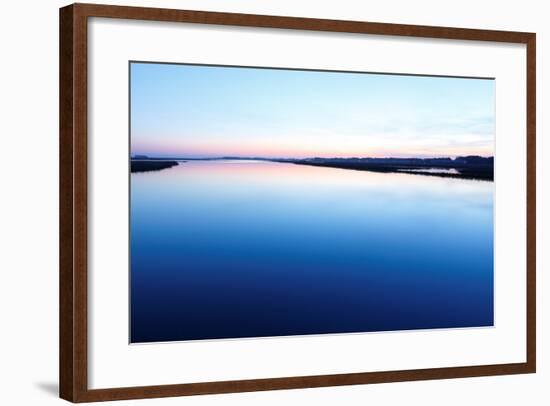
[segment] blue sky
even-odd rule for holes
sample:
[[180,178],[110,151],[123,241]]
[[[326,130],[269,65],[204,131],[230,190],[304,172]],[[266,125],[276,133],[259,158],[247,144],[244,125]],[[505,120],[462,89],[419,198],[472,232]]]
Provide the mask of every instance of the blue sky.
[[131,63],[131,149],[133,154],[147,154],[153,156],[183,156],[194,157],[233,156],[292,157],[334,156],[454,156],[470,154],[493,156],[495,124],[495,80],[473,79],[287,70],[138,63]]

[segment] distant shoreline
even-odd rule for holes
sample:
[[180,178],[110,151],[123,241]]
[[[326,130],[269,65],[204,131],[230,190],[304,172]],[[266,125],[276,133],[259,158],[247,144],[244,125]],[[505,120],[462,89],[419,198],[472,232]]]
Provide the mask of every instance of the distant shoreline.
[[173,167],[178,165],[177,161],[152,160],[144,159],[132,159],[130,167],[131,169],[131,173],[146,172],[152,171],[156,171]]
[[[494,181],[493,166],[480,166],[476,167],[458,166],[448,167],[450,166],[416,165],[412,164],[408,165],[404,164],[399,165],[385,164],[378,164],[354,162],[320,162],[298,161],[293,163],[300,165],[334,168],[350,170],[367,171],[383,173],[397,173],[415,175],[432,176],[450,178],[466,179],[488,181]],[[457,172],[450,172],[449,169],[455,169]],[[428,171],[431,169],[435,169],[435,171]],[[437,171],[438,168],[442,171]]]
[[180,162],[195,161],[237,160],[248,161],[254,160],[312,166],[385,173],[397,173],[428,176],[489,181],[494,181],[494,157],[471,156],[459,157],[453,159],[448,157],[440,158],[320,158],[308,158],[304,159],[288,158],[239,157],[234,156],[206,158],[180,158],[172,157],[168,158],[150,157],[143,155],[137,155],[131,158],[131,173],[161,170],[175,166]]

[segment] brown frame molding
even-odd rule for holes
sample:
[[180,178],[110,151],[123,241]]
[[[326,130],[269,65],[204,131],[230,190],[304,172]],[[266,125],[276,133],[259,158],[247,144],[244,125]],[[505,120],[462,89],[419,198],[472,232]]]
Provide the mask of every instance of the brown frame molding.
[[[406,381],[530,373],[536,372],[536,115],[536,35],[532,33],[377,23],[211,12],[85,4],[73,4],[60,9],[60,243],[60,316],[60,397],[73,402],[84,402],[285,389]],[[527,295],[526,362],[522,363],[344,374],[278,378],[103,389],[89,389],[87,382],[87,123],[87,17],[97,17],[256,27],[282,28],[291,29],[448,39],[501,42],[527,44],[527,90],[526,106],[527,116],[527,214]]]

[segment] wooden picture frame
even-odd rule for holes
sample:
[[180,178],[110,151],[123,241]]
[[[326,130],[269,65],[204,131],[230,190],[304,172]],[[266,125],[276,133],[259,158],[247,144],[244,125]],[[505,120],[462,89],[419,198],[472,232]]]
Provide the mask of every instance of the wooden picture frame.
[[[332,386],[496,375],[533,373],[536,369],[536,263],[536,174],[535,151],[536,105],[535,34],[531,33],[346,21],[194,11],[84,4],[74,4],[60,9],[60,276],[60,397],[73,402],[85,402],[207,394]],[[527,252],[527,295],[526,362],[520,363],[342,374],[179,384],[101,389],[88,389],[88,271],[87,224],[88,202],[87,187],[88,149],[87,145],[88,105],[87,65],[88,61],[88,19],[92,17],[123,19],[286,29],[477,41],[487,41],[526,44],[527,96],[525,103],[527,115],[527,165],[525,172],[527,183]]]

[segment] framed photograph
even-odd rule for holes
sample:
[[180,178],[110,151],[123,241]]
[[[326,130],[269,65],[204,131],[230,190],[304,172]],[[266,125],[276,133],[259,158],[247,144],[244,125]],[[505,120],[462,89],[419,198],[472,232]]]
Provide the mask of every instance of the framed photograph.
[[84,4],[75,4],[60,9],[60,397],[79,402],[361,384],[535,372],[535,33],[530,33]]

